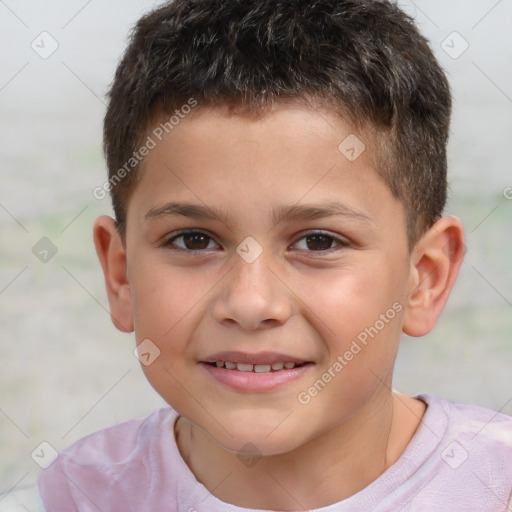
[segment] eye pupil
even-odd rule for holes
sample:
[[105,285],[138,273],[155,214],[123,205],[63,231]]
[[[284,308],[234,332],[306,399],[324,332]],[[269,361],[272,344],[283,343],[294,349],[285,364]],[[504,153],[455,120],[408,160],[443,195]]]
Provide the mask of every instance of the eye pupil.
[[183,237],[184,243],[187,248],[191,250],[198,250],[207,248],[209,243],[209,236],[199,233],[191,233],[182,235]]
[[[318,234],[316,235],[310,235],[306,237],[308,249],[313,250],[325,250],[330,248],[332,244],[332,238],[326,235]],[[314,241],[311,244],[310,241]]]

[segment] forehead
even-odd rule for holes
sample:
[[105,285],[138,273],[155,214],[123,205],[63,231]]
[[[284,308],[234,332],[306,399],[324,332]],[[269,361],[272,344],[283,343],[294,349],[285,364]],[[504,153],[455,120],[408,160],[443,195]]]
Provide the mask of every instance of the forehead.
[[283,104],[259,117],[234,113],[227,107],[206,108],[199,107],[185,115],[177,116],[170,123],[170,116],[160,118],[149,132],[155,144],[143,162],[141,179],[127,211],[137,210],[137,215],[149,219],[171,211],[167,204],[185,202],[201,205],[203,217],[212,216],[212,209],[224,221],[238,222],[252,210],[254,221],[271,223],[290,216],[290,206],[295,205],[295,218],[300,217],[299,206],[307,204],[328,203],[362,218],[374,220],[387,211],[391,214],[401,214],[401,208],[375,170],[376,156],[369,136],[359,131],[349,122],[326,110],[315,109],[298,104]]

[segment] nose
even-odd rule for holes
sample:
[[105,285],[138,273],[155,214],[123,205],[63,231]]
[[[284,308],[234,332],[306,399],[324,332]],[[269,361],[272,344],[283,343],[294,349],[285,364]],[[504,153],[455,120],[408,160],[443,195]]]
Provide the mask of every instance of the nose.
[[234,255],[234,264],[223,281],[223,285],[213,305],[213,315],[216,321],[226,327],[237,326],[244,330],[256,330],[279,326],[285,323],[292,314],[292,305],[290,293],[287,287],[280,278],[277,271],[271,268],[272,262],[263,256],[264,252],[254,261],[249,263],[237,255]]

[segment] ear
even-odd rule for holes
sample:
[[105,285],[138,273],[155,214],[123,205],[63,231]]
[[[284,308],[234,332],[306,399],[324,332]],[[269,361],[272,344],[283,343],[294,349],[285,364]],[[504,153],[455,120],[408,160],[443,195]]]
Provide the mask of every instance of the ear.
[[107,216],[101,216],[94,223],[93,234],[96,251],[103,270],[107,295],[110,306],[111,319],[118,330],[131,333],[134,329],[132,310],[130,286],[127,277],[127,268],[126,251],[120,235],[112,218]]
[[443,217],[436,222],[423,236],[416,245],[411,255],[411,272],[409,284],[409,291],[402,331],[411,336],[422,336],[429,333],[434,327],[439,316],[443,309],[457,277],[465,252],[463,224],[457,217]]

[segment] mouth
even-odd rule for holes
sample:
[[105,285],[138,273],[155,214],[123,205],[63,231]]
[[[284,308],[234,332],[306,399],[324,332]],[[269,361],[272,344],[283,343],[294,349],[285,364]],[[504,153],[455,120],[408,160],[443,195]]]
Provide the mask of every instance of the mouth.
[[269,392],[283,388],[302,378],[310,372],[315,363],[293,355],[274,352],[247,353],[236,351],[226,351],[213,354],[198,363],[205,370],[207,375],[215,381],[226,387],[239,392]]
[[293,355],[268,351],[255,353],[249,353],[238,351],[222,351],[212,355],[199,362],[220,368],[245,372],[249,372],[264,373],[296,368],[312,362]]
[[244,372],[267,373],[281,371],[284,369],[292,369],[309,364],[308,362],[296,363],[291,361],[281,362],[276,362],[269,364],[254,364],[220,360],[215,362],[203,362],[206,364],[219,368],[224,368],[228,370],[232,370]]

